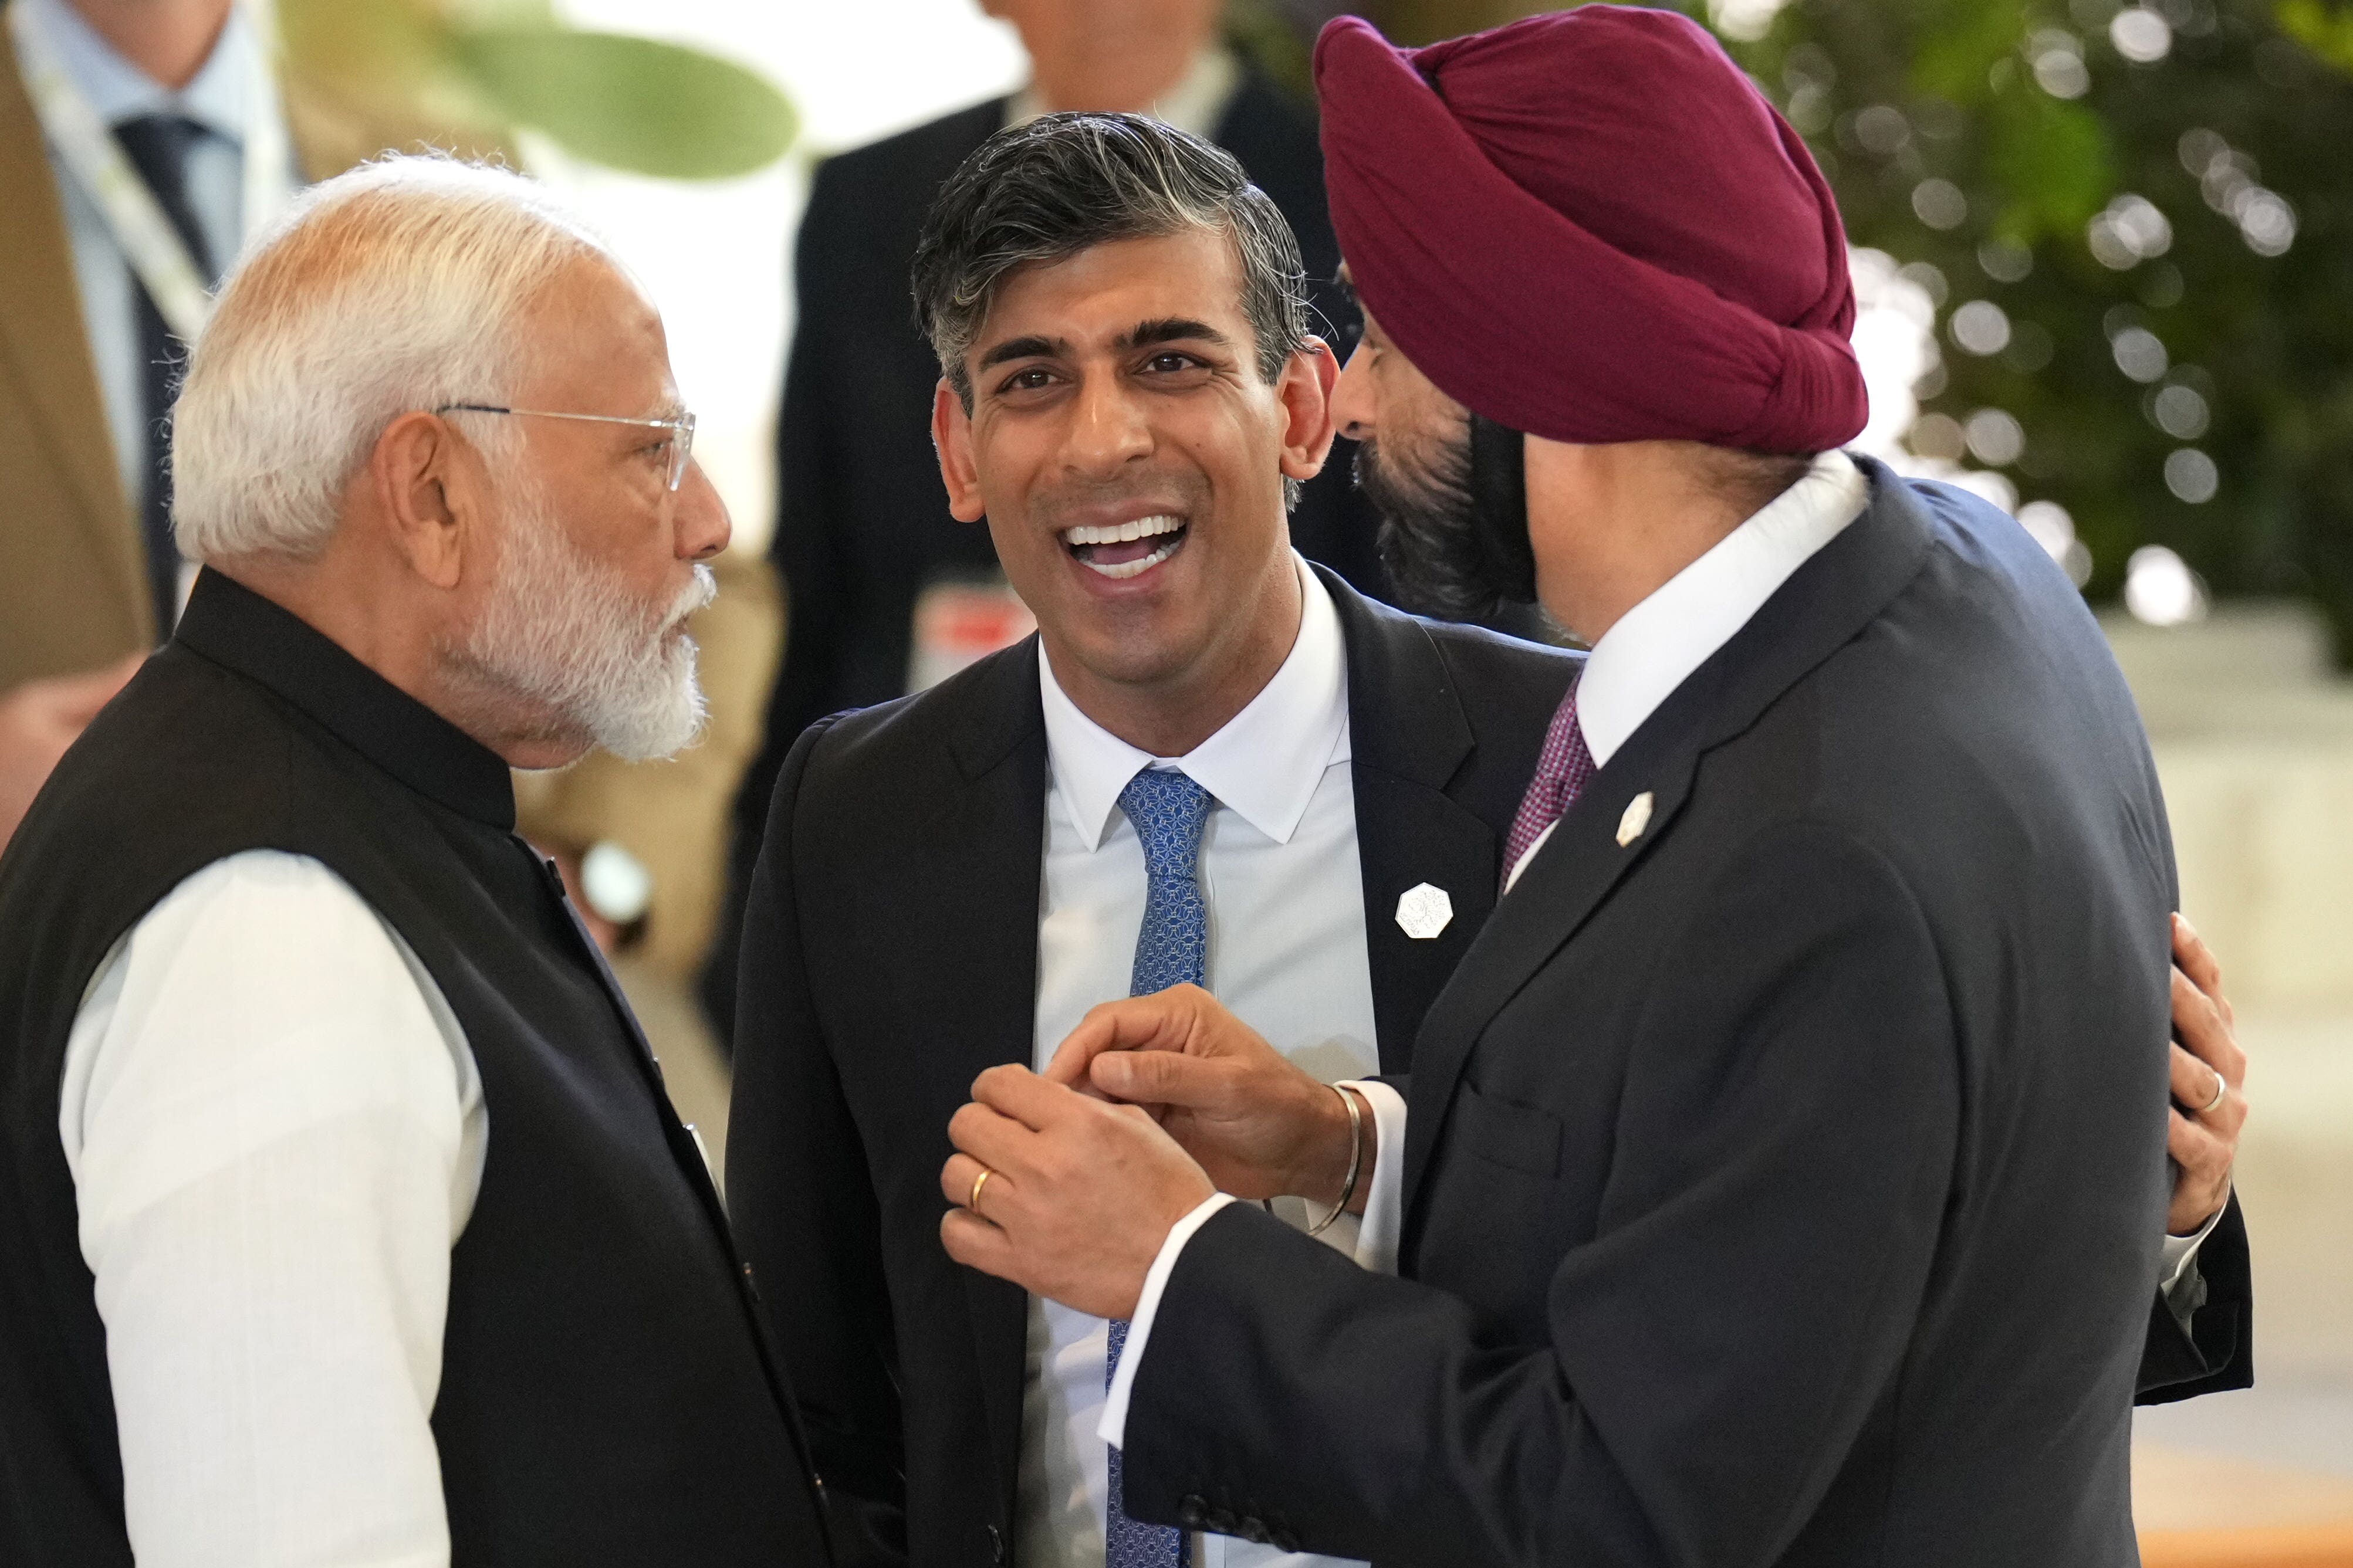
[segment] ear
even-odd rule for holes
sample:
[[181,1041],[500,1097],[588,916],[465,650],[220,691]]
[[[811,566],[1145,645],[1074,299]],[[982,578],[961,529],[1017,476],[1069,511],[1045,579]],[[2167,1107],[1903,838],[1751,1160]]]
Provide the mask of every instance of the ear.
[[396,418],[380,435],[367,462],[370,485],[392,547],[405,558],[418,577],[438,589],[455,589],[463,578],[468,551],[480,542],[485,500],[480,461],[443,417],[416,410]]
[[1331,347],[1321,338],[1310,336],[1301,349],[1290,356],[1275,386],[1286,416],[1281,465],[1284,477],[1303,480],[1314,478],[1324,467],[1335,436],[1330,397],[1340,369]]
[[965,523],[980,522],[987,510],[978,482],[973,444],[971,419],[951,384],[943,377],[936,384],[931,432],[953,518]]

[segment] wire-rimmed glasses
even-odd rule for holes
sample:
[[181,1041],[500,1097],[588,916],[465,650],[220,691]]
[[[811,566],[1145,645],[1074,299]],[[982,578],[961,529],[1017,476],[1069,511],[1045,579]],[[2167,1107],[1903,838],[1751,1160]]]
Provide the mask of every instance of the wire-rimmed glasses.
[[666,430],[671,433],[667,488],[675,493],[681,484],[691,457],[697,419],[691,412],[684,412],[672,418],[655,419],[540,410],[467,403],[447,404],[434,410],[437,416],[459,411],[495,415],[542,417],[607,423]]

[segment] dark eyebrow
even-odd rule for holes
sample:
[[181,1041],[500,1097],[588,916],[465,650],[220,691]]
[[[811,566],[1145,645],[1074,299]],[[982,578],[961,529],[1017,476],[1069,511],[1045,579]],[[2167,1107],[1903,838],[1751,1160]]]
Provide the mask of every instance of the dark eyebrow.
[[1206,322],[1184,318],[1165,318],[1139,323],[1117,340],[1114,346],[1122,351],[1150,345],[1183,341],[1197,341],[1229,348],[1229,339]]
[[984,370],[1014,360],[1068,353],[1068,343],[1033,334],[1006,341],[987,350],[978,363],[978,368]]

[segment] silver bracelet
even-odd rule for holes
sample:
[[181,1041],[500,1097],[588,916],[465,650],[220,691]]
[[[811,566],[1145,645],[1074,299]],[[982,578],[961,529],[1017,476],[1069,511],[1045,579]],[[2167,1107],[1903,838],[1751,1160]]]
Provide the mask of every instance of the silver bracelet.
[[1352,1146],[1351,1159],[1337,1204],[1325,1217],[1313,1225],[1305,1233],[1309,1237],[1318,1236],[1327,1229],[1345,1212],[1352,1198],[1359,1177],[1363,1151],[1362,1117],[1356,1097],[1336,1085],[1330,1085],[1347,1109],[1350,1125]]

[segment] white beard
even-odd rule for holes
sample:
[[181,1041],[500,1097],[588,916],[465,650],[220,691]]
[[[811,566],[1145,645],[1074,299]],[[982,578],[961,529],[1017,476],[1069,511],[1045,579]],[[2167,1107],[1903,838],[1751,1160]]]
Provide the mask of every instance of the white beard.
[[676,599],[653,616],[621,586],[617,575],[573,546],[539,497],[523,495],[511,512],[498,571],[481,617],[457,651],[459,659],[496,689],[523,700],[627,762],[669,757],[696,740],[708,712],[696,676],[697,644],[681,630],[685,618],[714,597],[716,582],[702,563]]

